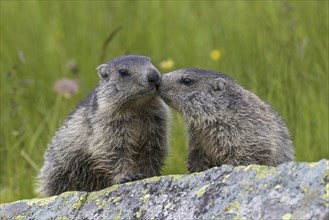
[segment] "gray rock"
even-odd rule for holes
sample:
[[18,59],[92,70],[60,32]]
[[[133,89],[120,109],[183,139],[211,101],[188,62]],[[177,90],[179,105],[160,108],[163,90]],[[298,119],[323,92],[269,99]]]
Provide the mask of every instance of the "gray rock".
[[234,167],[225,165],[207,170],[203,172],[186,175],[178,175],[155,177],[135,182],[118,185],[96,192],[67,192],[57,196],[40,199],[24,200],[0,205],[0,219],[135,219],[263,219],[328,219],[329,215],[329,160],[322,160],[315,163],[308,163],[290,162],[274,167],[255,165]]

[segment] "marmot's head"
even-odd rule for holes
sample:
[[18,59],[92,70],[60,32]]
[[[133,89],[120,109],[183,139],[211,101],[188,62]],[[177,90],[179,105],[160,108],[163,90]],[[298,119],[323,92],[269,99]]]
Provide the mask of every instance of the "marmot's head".
[[224,74],[206,70],[191,68],[184,69],[180,69],[163,75],[161,84],[159,87],[159,93],[162,99],[170,106],[176,110],[183,113],[188,118],[194,117],[197,120],[199,116],[208,118],[216,115],[220,112],[224,112],[228,108],[233,107],[241,101],[240,88],[234,81],[232,78]]
[[108,104],[114,105],[120,108],[120,106],[131,107],[139,103],[143,103],[153,97],[156,93],[156,87],[160,84],[161,76],[158,70],[153,65],[150,58],[145,56],[131,55],[126,55],[112,60],[105,64],[99,65],[98,70],[100,81],[98,91],[98,101],[102,103],[104,108]]

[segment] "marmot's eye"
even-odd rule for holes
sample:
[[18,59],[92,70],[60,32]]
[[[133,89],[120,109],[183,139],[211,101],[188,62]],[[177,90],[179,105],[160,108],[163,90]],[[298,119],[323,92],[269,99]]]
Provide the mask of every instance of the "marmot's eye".
[[124,76],[129,76],[129,74],[128,70],[124,69],[119,69],[119,72],[121,76],[126,77]]
[[193,79],[189,78],[182,78],[180,82],[182,84],[186,85],[190,85],[195,81]]

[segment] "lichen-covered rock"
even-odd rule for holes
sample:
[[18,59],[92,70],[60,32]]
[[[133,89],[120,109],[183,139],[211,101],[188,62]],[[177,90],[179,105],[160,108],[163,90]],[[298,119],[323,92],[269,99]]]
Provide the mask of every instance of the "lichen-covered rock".
[[300,163],[292,162],[273,167],[255,165],[234,167],[225,165],[218,168],[213,168],[203,172],[186,175],[179,175],[156,177],[135,182],[118,185],[96,192],[67,192],[57,196],[41,199],[25,200],[0,205],[0,219],[110,219],[213,219],[281,219],[285,220],[292,219],[328,219],[329,215],[329,160],[322,160],[315,163]]

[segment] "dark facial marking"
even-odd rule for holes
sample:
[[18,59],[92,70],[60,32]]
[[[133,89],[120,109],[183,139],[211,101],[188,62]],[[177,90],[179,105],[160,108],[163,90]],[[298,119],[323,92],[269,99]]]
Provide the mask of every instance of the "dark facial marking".
[[161,80],[161,76],[159,75],[157,71],[153,70],[149,72],[147,76],[147,78],[150,83],[154,83],[157,87],[159,85]]

